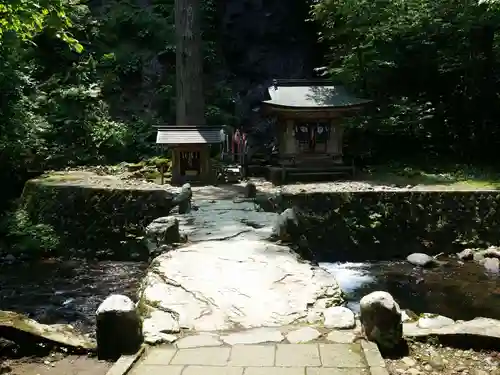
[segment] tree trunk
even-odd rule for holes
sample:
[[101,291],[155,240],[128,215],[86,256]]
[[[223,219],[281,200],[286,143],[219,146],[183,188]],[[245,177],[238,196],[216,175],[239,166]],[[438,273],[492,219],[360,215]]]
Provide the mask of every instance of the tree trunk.
[[175,0],[176,54],[176,92],[177,96],[176,117],[176,123],[179,125],[205,125],[205,120],[204,114],[203,79],[203,65],[201,31],[201,17],[200,0]]

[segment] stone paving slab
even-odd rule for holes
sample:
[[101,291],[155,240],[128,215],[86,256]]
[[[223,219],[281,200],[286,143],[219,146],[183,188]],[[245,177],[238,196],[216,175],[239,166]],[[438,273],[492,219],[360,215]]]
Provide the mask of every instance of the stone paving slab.
[[213,347],[177,348],[173,346],[150,347],[128,375],[297,375],[388,375],[384,362],[375,344],[361,341],[353,343],[337,343],[279,344],[241,345]]

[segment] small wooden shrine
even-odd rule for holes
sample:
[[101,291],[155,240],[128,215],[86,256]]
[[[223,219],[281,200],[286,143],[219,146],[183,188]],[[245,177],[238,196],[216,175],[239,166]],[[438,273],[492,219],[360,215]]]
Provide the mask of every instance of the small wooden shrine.
[[166,146],[172,150],[172,174],[171,181],[172,185],[181,185],[185,183],[204,184],[210,184],[214,182],[215,178],[215,173],[211,165],[210,152],[210,145],[221,143],[220,127],[208,126],[158,126],[156,144]]
[[271,180],[275,180],[278,172],[282,183],[288,176],[319,175],[330,176],[354,172],[353,165],[344,165],[343,154],[343,118],[354,115],[371,101],[357,98],[349,94],[343,86],[336,85],[324,80],[275,80],[268,89],[269,99],[262,102],[261,109],[265,115],[274,117],[277,121],[277,134],[279,149],[278,166],[270,167]]

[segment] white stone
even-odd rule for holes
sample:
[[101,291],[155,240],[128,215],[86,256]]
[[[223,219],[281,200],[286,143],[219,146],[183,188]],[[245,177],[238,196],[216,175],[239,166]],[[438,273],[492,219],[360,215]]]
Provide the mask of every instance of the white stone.
[[258,328],[245,331],[230,334],[226,336],[221,336],[221,340],[225,343],[230,345],[245,344],[256,344],[270,342],[279,342],[283,341],[284,337],[280,331],[275,329],[265,328]]
[[180,332],[179,322],[173,314],[158,310],[153,310],[144,318],[143,325],[143,331],[145,342],[150,343],[173,342],[177,338],[175,335],[173,341],[171,333],[176,333]]
[[325,319],[324,326],[328,328],[343,329],[350,329],[354,328],[356,324],[355,320],[355,316],[353,312],[349,309],[345,307],[338,306],[336,307],[331,307],[325,310],[323,313]]
[[355,338],[355,334],[351,331],[345,331],[333,330],[327,335],[326,339],[331,342],[338,343],[353,343]]
[[99,306],[95,314],[98,315],[109,312],[135,312],[136,308],[135,304],[129,297],[122,295],[118,295],[114,294],[116,295],[111,295],[106,298]]
[[[297,255],[287,247],[249,238],[245,235],[222,241],[206,241],[192,244],[159,256],[152,263],[144,280],[140,301],[150,309],[171,310],[178,312],[180,327],[200,331],[210,331],[240,328],[268,327],[287,325],[300,321],[306,321],[309,310],[317,309],[316,303],[318,297],[328,295],[329,305],[341,304],[342,298],[340,289],[333,275],[324,270],[299,260]],[[215,230],[211,236],[220,236]]]
[[314,324],[322,321],[322,310],[317,309],[311,310],[309,310],[307,316],[307,323],[312,324]]
[[416,365],[416,361],[413,358],[409,357],[403,357],[401,360],[406,366],[411,367],[415,366]]
[[139,348],[143,341],[142,328],[142,322],[135,305],[131,299],[122,295],[111,295],[101,303],[96,312],[96,323],[97,352],[100,359],[116,359],[123,354],[133,355]]
[[321,333],[317,330],[311,327],[305,327],[292,331],[286,335],[287,340],[291,343],[304,343],[312,341],[316,339],[321,336]]
[[375,291],[363,297],[360,301],[360,314],[362,317],[362,310],[375,305],[378,305],[388,310],[392,310],[402,313],[399,306],[392,296],[392,295],[387,292],[383,291]]
[[144,341],[146,343],[151,345],[155,345],[163,343],[172,343],[176,341],[178,337],[175,335],[169,334],[165,334],[160,332],[156,332],[156,333],[149,335],[145,336]]
[[200,347],[221,346],[222,342],[214,335],[206,333],[202,334],[189,336],[179,339],[176,343],[177,348],[182,349]]
[[401,313],[401,321],[404,323],[413,321],[412,317],[410,317],[410,316],[406,310],[402,310]]
[[430,329],[439,328],[451,325],[452,325],[456,322],[452,319],[444,316],[428,314],[426,314],[418,320],[417,325],[420,328],[426,329]]

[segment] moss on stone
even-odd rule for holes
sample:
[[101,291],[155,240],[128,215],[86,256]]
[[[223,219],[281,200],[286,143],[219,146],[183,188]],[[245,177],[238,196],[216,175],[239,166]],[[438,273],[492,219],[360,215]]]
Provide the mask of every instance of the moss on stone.
[[131,172],[137,171],[143,168],[147,165],[145,161],[141,161],[137,163],[128,163],[126,166],[127,170]]
[[436,192],[424,191],[366,191],[364,192],[346,192],[283,194],[280,202],[281,210],[294,206],[299,207],[303,233],[310,247],[319,259],[387,259],[405,256],[412,252],[421,251],[432,254],[456,250],[462,247],[485,247],[500,243],[500,191],[490,191],[465,192],[457,191]]
[[31,180],[26,183],[19,208],[27,212],[32,223],[50,225],[61,239],[58,255],[65,255],[69,249],[87,249],[91,251],[99,252],[103,255],[115,257],[126,258],[133,252],[144,250],[142,242],[143,228],[156,218],[168,215],[172,206],[172,194],[160,188],[156,189],[131,186],[127,187],[121,186],[105,185],[106,181],[101,185],[87,181],[80,182],[75,179],[57,181],[44,177],[39,179]]

